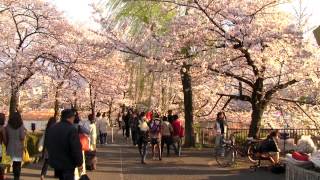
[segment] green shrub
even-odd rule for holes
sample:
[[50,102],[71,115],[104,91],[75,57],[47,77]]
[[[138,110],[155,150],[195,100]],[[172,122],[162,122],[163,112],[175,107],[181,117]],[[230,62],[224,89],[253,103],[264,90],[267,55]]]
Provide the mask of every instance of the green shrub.
[[[43,134],[43,133],[38,132],[36,133],[28,133],[26,137],[25,142],[28,152],[30,156],[31,157],[32,157],[40,153],[38,150],[38,144]],[[3,144],[2,146],[3,147],[2,158],[3,158],[2,163],[6,164],[10,164],[11,163],[11,159],[6,153],[6,148]]]

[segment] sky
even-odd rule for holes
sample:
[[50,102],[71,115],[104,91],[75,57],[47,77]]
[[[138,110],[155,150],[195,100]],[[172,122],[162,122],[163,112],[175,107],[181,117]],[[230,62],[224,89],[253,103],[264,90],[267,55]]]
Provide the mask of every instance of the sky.
[[[63,11],[68,19],[69,19],[73,22],[79,24],[83,24],[89,26],[93,23],[93,21],[91,17],[92,11],[92,9],[89,4],[96,0],[46,0],[50,2],[51,2],[57,6],[59,10]],[[320,0],[304,0],[304,6],[306,6],[308,13],[308,14],[311,14],[309,21],[311,27],[320,25]],[[293,0],[293,3],[285,6],[284,9],[290,12],[294,12],[294,7],[297,7],[297,1],[299,0]]]

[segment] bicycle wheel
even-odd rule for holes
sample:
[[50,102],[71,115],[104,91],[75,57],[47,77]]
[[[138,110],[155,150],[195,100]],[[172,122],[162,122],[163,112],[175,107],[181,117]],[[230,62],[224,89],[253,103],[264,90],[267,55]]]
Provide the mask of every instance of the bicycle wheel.
[[247,154],[247,156],[250,162],[254,164],[257,164],[258,162],[258,158],[256,156],[256,152],[255,148],[256,149],[254,144],[250,144],[248,147]]
[[229,167],[233,165],[234,165],[235,162],[236,152],[232,147],[228,146],[227,147],[223,147],[219,149],[221,150],[216,151],[216,160],[217,164],[221,167]]

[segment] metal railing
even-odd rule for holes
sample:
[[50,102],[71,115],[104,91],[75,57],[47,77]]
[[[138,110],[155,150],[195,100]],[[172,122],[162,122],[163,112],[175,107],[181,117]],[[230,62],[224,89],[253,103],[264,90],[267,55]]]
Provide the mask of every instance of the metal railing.
[[[214,142],[215,136],[213,128],[200,128],[196,133],[196,142],[199,144],[207,146],[213,146]],[[288,138],[292,138],[297,142],[303,134],[304,135],[319,136],[320,134],[320,130],[318,129],[291,129],[293,128],[288,129],[282,128],[284,129],[276,129],[278,130],[282,133],[286,133],[288,136]],[[250,129],[242,129],[232,128],[227,130],[226,138],[230,137],[230,135],[236,132],[237,132],[237,136],[236,136],[238,140],[246,140],[248,136],[249,130]],[[277,130],[275,129],[268,129],[262,128],[259,133],[258,138],[264,138],[273,130]]]

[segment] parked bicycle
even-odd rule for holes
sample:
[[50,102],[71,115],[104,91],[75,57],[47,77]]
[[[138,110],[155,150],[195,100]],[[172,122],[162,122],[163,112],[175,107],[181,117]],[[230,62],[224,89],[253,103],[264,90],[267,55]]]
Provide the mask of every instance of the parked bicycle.
[[260,140],[256,140],[252,138],[247,138],[247,140],[245,144],[240,146],[236,144],[236,135],[239,132],[235,132],[230,135],[230,140],[223,140],[220,147],[216,148],[215,157],[216,155],[216,160],[219,166],[222,167],[228,167],[232,166],[236,164],[239,157],[247,157],[251,163],[255,165],[259,163],[259,160],[256,155],[256,150]]

